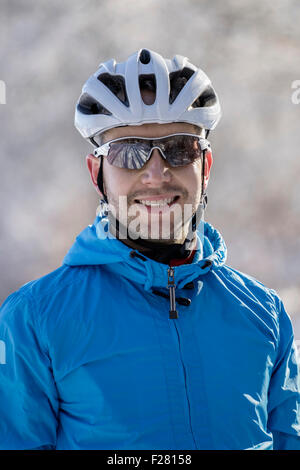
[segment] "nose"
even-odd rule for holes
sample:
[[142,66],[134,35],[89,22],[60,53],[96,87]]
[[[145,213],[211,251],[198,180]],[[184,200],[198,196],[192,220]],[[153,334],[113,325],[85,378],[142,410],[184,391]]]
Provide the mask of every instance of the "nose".
[[161,183],[170,181],[171,177],[170,171],[166,161],[158,149],[153,149],[152,153],[148,161],[142,170],[143,172],[141,178],[141,182],[146,185],[157,186],[161,185]]

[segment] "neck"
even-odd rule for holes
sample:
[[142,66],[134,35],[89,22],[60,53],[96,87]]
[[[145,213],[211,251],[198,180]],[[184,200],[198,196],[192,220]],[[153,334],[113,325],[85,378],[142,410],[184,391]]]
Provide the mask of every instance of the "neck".
[[[173,259],[186,259],[196,247],[197,239],[195,231],[192,234],[192,236],[182,242],[177,242],[169,243],[162,241],[153,241],[140,238],[134,239],[131,238],[127,228],[122,225],[119,221],[115,219],[113,224],[109,225],[115,227],[115,236],[123,243],[131,248],[137,250],[146,256],[159,262],[167,265]],[[122,233],[122,237],[120,237],[120,233]]]

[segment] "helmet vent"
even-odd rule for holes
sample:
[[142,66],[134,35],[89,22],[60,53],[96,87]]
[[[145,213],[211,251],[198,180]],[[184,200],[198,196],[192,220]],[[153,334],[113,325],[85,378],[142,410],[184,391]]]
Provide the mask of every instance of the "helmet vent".
[[208,86],[194,102],[193,102],[192,106],[193,108],[202,107],[208,107],[212,106],[216,103],[217,99],[214,90],[211,86]]
[[116,75],[112,75],[108,73],[104,73],[97,76],[98,80],[104,84],[125,106],[129,107],[129,103],[126,90],[125,80],[123,76]]
[[151,57],[149,51],[145,49],[143,49],[140,54],[139,59],[142,64],[148,64],[150,61]]
[[[145,75],[140,75],[139,78],[139,85],[142,99],[144,103],[149,105],[154,103],[156,95],[156,79],[154,74],[147,74]],[[148,91],[153,93],[154,94],[153,101],[149,103],[147,98],[147,102],[146,102],[143,96],[143,91]]]
[[88,94],[84,93],[80,98],[77,107],[78,111],[79,111],[84,114],[88,115],[101,114],[111,115],[111,112],[109,111],[96,100]]
[[169,103],[172,104],[175,100],[185,85],[194,73],[194,70],[191,69],[187,67],[186,67],[181,70],[174,72],[169,73],[170,87]]

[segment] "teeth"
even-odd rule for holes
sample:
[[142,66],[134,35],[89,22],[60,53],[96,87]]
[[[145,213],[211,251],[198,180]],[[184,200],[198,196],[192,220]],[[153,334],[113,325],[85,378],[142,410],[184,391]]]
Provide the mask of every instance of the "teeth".
[[153,200],[139,200],[139,204],[140,203],[147,206],[151,206],[158,207],[165,206],[171,203],[175,198],[167,198],[169,199]]

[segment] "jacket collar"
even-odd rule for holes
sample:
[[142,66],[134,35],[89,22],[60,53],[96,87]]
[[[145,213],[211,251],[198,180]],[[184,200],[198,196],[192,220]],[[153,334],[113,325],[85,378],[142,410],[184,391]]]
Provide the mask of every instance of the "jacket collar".
[[[109,230],[109,222],[107,218],[97,216],[95,221],[80,233],[75,242],[63,260],[63,264],[71,266],[96,265],[107,265],[107,269],[117,276],[121,275],[144,286],[145,290],[150,291],[156,287],[166,287],[168,283],[168,266],[148,258],[136,250],[132,249],[113,236]],[[216,270],[222,267],[226,261],[227,249],[221,234],[207,222],[201,221],[197,230],[197,241],[196,252],[192,263],[174,267],[175,281],[178,288],[182,288],[187,284],[212,270]]]

